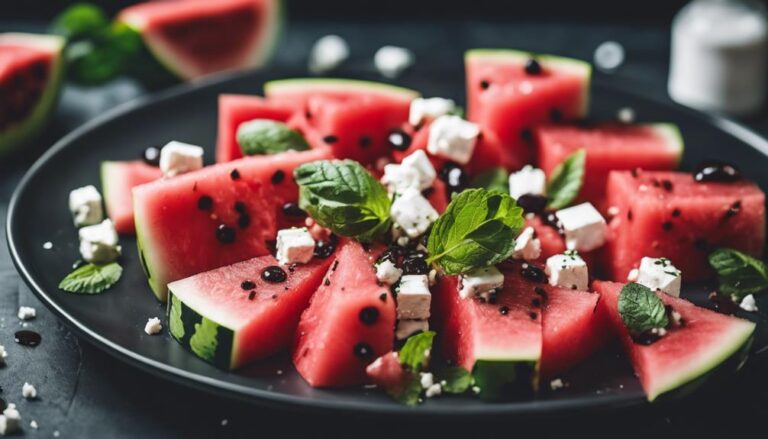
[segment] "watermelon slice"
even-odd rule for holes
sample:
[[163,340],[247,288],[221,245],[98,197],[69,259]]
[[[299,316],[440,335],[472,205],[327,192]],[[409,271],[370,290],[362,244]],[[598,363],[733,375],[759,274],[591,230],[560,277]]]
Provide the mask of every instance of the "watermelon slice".
[[[535,261],[544,264],[549,257],[555,255],[564,253],[566,249],[564,237],[560,233],[558,229],[546,224],[539,215],[526,217],[526,226],[534,228],[535,233],[541,244],[541,256]],[[594,267],[593,265],[597,258],[598,251],[583,252],[580,255],[591,269]]]
[[733,248],[754,256],[762,256],[765,239],[765,195],[757,185],[748,181],[696,183],[691,174],[678,172],[614,171],[608,177],[607,200],[615,215],[609,222],[609,239],[605,249],[605,266],[610,272],[611,280],[625,281],[630,270],[637,267],[643,256],[669,258],[676,267],[681,270],[686,281],[696,281],[711,278],[714,274],[707,260],[709,253],[716,247]]
[[731,357],[747,351],[755,329],[755,324],[751,322],[698,307],[687,301],[661,293],[657,293],[663,302],[681,315],[684,322],[683,326],[669,329],[667,335],[649,345],[635,343],[623,323],[618,310],[618,299],[624,283],[594,282],[594,287],[602,296],[600,303],[605,309],[615,330],[619,334],[649,401],[653,401],[661,395],[705,376]]
[[145,184],[134,188],[133,197],[138,248],[149,283],[159,300],[166,301],[167,283],[201,272],[270,253],[266,242],[275,238],[279,211],[285,202],[298,200],[298,189],[292,177],[294,168],[304,163],[329,158],[327,150],[313,150],[302,152],[288,152],[276,155],[251,157],[207,167],[197,171]]
[[235,369],[255,360],[267,357],[290,346],[301,314],[308,304],[311,296],[322,280],[333,258],[320,259],[315,258],[307,264],[279,268],[286,274],[286,280],[278,283],[263,281],[261,274],[265,269],[279,267],[278,261],[273,256],[262,256],[195,275],[169,284],[169,333],[180,343],[199,357],[223,369]]
[[347,241],[338,248],[335,259],[323,283],[313,297],[310,305],[302,315],[297,331],[297,336],[293,354],[293,361],[299,373],[312,387],[336,387],[363,383],[367,381],[366,368],[374,359],[392,350],[395,321],[395,302],[389,290],[377,281],[373,266],[379,251],[367,251],[357,242]]
[[135,161],[106,161],[101,163],[101,183],[107,214],[114,224],[118,233],[125,234],[131,234],[135,233],[132,193],[133,188],[142,184],[154,181],[162,177],[162,172],[158,167],[149,165],[140,160]]
[[608,206],[605,205],[605,190],[608,174],[611,170],[629,170],[637,168],[648,170],[674,170],[682,157],[684,147],[682,138],[678,129],[674,124],[658,124],[630,125],[615,124],[589,127],[582,127],[570,125],[549,125],[540,127],[535,131],[538,147],[538,163],[547,175],[551,175],[555,168],[574,152],[580,149],[585,149],[586,155],[584,182],[580,192],[579,200],[592,202],[604,214]]
[[10,33],[0,34],[0,154],[7,152],[29,141],[41,131],[41,127],[46,123],[57,101],[61,84],[62,68],[62,52],[65,40],[56,36]]
[[318,146],[318,142],[329,145],[335,158],[351,159],[364,163],[374,163],[378,158],[390,156],[391,150],[389,136],[391,132],[400,128],[408,118],[410,102],[420,94],[412,90],[373,82],[339,79],[318,79],[292,79],[267,82],[264,86],[265,94],[269,99],[289,103],[295,108],[297,120],[292,121],[293,125],[302,131],[310,144]]
[[144,43],[159,62],[180,79],[193,79],[213,73],[261,66],[266,63],[276,43],[280,28],[281,2],[277,0],[172,0],[168,1],[141,3],[124,9],[116,19],[140,34]]
[[[468,51],[465,55],[467,90],[468,119],[479,124],[496,135],[507,152],[506,159],[510,161],[510,165],[514,170],[532,162],[535,157],[532,129],[537,125],[553,121],[557,122],[584,117],[588,110],[591,67],[588,63],[572,59],[546,55],[539,55],[510,50],[476,49]],[[527,66],[532,58],[536,60],[536,68]]]

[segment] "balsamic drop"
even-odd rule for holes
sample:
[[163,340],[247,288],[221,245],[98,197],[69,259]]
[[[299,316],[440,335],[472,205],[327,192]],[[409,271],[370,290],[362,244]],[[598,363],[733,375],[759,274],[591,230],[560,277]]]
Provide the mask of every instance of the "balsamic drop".
[[38,346],[41,342],[42,336],[36,332],[29,330],[21,330],[16,332],[14,336],[15,342],[23,346],[34,347]]
[[285,172],[282,170],[278,170],[272,175],[271,180],[272,184],[278,184],[282,182],[284,180],[285,176]]
[[159,166],[160,157],[161,153],[161,147],[152,146],[147,148],[143,152],[142,157],[145,163],[151,166]]
[[441,178],[446,184],[446,188],[449,195],[454,192],[459,193],[467,187],[469,182],[467,174],[461,166],[452,162],[446,163],[441,172]]
[[546,207],[548,199],[544,196],[529,194],[525,194],[520,196],[517,200],[517,204],[523,209],[524,213],[530,213],[539,214],[543,212]]
[[742,178],[741,173],[737,167],[726,162],[709,160],[702,162],[694,169],[694,180],[697,182],[732,182],[740,180]]
[[334,253],[336,246],[337,242],[337,238],[335,236],[331,236],[328,240],[320,240],[316,242],[314,252],[314,256],[323,259],[330,257]]
[[199,210],[208,211],[212,210],[213,204],[213,198],[207,195],[202,195],[198,200],[197,206]]
[[525,68],[525,72],[529,75],[538,75],[542,73],[542,68],[540,64],[536,59],[532,58],[526,62]]
[[306,212],[299,207],[297,203],[288,202],[283,205],[282,211],[284,215],[290,217],[303,218],[307,216]]
[[428,274],[429,271],[429,267],[425,259],[419,258],[406,258],[403,263],[403,270],[404,274],[411,275],[419,275]]
[[368,326],[372,325],[376,323],[379,317],[379,312],[378,308],[374,307],[365,307],[360,311],[359,316],[360,321],[364,324]]
[[287,277],[287,273],[279,266],[274,265],[266,267],[262,270],[261,277],[264,281],[271,283],[280,283],[286,281]]
[[405,151],[410,147],[412,139],[408,134],[403,131],[398,129],[391,132],[388,137],[388,142],[391,147],[396,150],[401,151]]
[[539,283],[545,283],[547,279],[544,270],[536,266],[528,264],[527,266],[521,269],[521,275],[527,279]]

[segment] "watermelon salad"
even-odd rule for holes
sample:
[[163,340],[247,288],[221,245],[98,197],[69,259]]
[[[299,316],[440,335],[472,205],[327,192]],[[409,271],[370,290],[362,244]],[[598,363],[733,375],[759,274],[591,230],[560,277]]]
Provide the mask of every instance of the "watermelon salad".
[[[704,162],[691,172],[677,169],[683,153],[683,136],[673,123],[581,122],[589,111],[590,65],[581,61],[509,50],[471,50],[467,55],[467,116],[453,101],[390,85],[343,79],[285,79],[264,84],[265,96],[221,95],[215,164],[203,165],[203,147],[176,141],[146,149],[141,160],[103,162],[101,192],[94,185],[72,190],[69,201],[84,263],[60,283],[64,291],[99,293],[120,280],[120,253],[137,250],[154,298],[167,304],[166,320],[150,319],[146,331],[152,335],[164,329],[193,355],[218,367],[232,370],[289,351],[295,368],[311,387],[333,388],[373,384],[398,401],[410,405],[444,394],[467,394],[490,400],[516,399],[569,386],[561,377],[616,342],[621,344],[649,400],[700,384],[712,371],[740,364],[756,329],[746,313],[759,311],[755,296],[768,287],[768,270],[761,260],[765,238],[765,194],[728,162]],[[730,314],[699,307],[681,297],[682,285],[692,282],[718,283],[716,297],[734,303]],[[121,248],[117,234],[135,234],[138,249]]]

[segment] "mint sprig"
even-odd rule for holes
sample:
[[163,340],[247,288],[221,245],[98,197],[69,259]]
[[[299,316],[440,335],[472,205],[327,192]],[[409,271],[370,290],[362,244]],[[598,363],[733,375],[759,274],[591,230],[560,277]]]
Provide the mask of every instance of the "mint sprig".
[[747,295],[760,293],[768,289],[768,269],[764,262],[739,251],[727,248],[722,248],[716,250],[709,255],[709,262],[718,274],[719,284],[718,291],[730,297],[734,297],[740,300]]
[[330,229],[338,235],[351,237],[364,242],[370,242],[387,232],[391,226],[390,212],[391,202],[383,185],[358,163],[350,160],[318,161],[302,165],[294,171],[294,176],[299,188],[299,206],[322,226]]
[[560,164],[554,169],[549,179],[547,187],[547,193],[549,200],[548,207],[552,209],[560,209],[570,205],[577,196],[583,183],[586,154],[585,149],[580,149],[571,154]]
[[243,123],[238,126],[236,136],[238,144],[244,155],[274,154],[291,150],[301,151],[309,149],[309,145],[301,134],[282,122],[268,119],[254,119]]
[[98,294],[108,289],[118,282],[122,274],[123,269],[116,261],[105,265],[87,264],[76,269],[65,277],[59,284],[59,288],[67,292],[83,294]]
[[427,245],[430,257],[427,262],[438,264],[446,274],[460,274],[478,268],[494,265],[510,257],[514,250],[514,243],[517,232],[524,226],[523,211],[508,194],[480,189],[470,189],[462,192],[451,201],[446,210],[434,223]]
[[490,191],[493,190],[506,193],[509,191],[509,181],[508,183],[509,176],[508,172],[502,167],[496,167],[479,174],[473,179],[470,185],[472,187],[485,189]]
[[631,333],[637,335],[644,333],[655,328],[665,328],[669,323],[664,304],[658,296],[649,288],[643,285],[636,283],[628,283],[622,289],[619,296],[618,305],[618,309],[621,317],[624,324]]

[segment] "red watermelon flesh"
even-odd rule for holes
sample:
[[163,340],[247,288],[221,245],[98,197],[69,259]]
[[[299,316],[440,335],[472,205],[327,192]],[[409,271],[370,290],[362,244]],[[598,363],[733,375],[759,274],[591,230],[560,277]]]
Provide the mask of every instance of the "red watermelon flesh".
[[679,130],[673,124],[653,124],[635,125],[611,124],[591,127],[583,127],[571,125],[547,125],[536,128],[536,139],[538,147],[538,163],[547,175],[551,175],[555,168],[571,154],[582,148],[586,151],[585,173],[584,182],[580,191],[579,200],[592,202],[601,212],[606,213],[605,192],[608,174],[612,170],[630,170],[638,168],[649,170],[674,170],[683,155],[683,142]]
[[[564,238],[557,229],[544,223],[539,216],[526,217],[526,225],[534,228],[536,235],[540,241],[541,245],[541,254],[537,261],[543,264],[551,256],[564,253],[566,249]],[[579,254],[585,261],[590,269],[593,269],[597,251],[588,252]]]
[[183,79],[192,79],[218,72],[260,66],[266,62],[275,44],[279,29],[280,0],[173,0],[158,2],[145,2],[126,8],[116,18],[141,34],[144,42],[157,59],[172,72]]
[[409,377],[412,373],[404,368],[400,362],[398,353],[393,351],[385,354],[378,358],[366,368],[366,372],[371,382],[381,389],[397,394],[408,381]]
[[685,326],[669,328],[667,335],[649,345],[635,343],[623,323],[618,310],[618,299],[624,284],[609,282],[595,282],[593,286],[601,296],[600,306],[605,308],[614,329],[619,335],[626,350],[649,401],[653,401],[660,395],[693,381],[711,371],[745,346],[751,338],[756,325],[751,322],[698,307],[687,301],[661,293],[656,293],[665,304],[670,306],[682,316]]
[[378,357],[392,350],[396,317],[394,300],[388,289],[377,281],[373,265],[380,251],[376,250],[365,250],[358,242],[348,241],[341,245],[323,283],[312,298],[310,305],[302,315],[298,328],[293,354],[293,362],[301,376],[313,387],[335,387],[360,384],[368,381],[366,367]]
[[616,209],[616,214],[609,222],[609,238],[605,248],[605,265],[614,281],[624,281],[631,269],[637,267],[642,257],[667,257],[681,271],[684,281],[697,281],[711,278],[714,274],[707,259],[710,252],[717,247],[733,248],[757,257],[762,256],[765,239],[765,196],[758,186],[748,181],[725,183],[714,182],[696,183],[691,174],[679,172],[615,171],[609,174],[607,193],[608,204]]
[[[260,275],[265,268],[280,265],[275,258],[269,255],[255,258],[195,275],[169,284],[170,304],[169,333],[184,346],[200,357],[223,368],[234,369],[274,354],[291,346],[301,313],[307,306],[312,295],[321,282],[332,260],[315,258],[307,264],[298,264],[289,269],[283,265],[287,277],[284,282],[272,283],[263,280]],[[212,349],[200,349],[204,344],[194,338],[195,324],[200,324],[203,319],[207,320],[206,325],[217,329]],[[243,282],[253,282],[253,288],[243,289]]]
[[104,202],[108,216],[113,222],[118,233],[125,234],[131,234],[135,233],[132,193],[133,188],[139,185],[153,181],[162,177],[162,173],[158,167],[149,165],[141,161],[106,161],[101,163],[101,179]]
[[[138,186],[133,192],[137,242],[150,285],[160,301],[165,301],[167,283],[201,272],[270,253],[266,242],[275,238],[278,212],[286,201],[297,201],[298,189],[292,177],[294,168],[304,163],[330,158],[325,150],[313,150],[302,152],[289,152],[268,156],[248,157],[231,162],[214,165],[169,179],[164,179]],[[210,197],[210,208],[205,208],[206,203],[200,200],[206,197]],[[238,202],[244,203],[243,208],[235,207]],[[226,239],[233,231],[234,240]]]
[[245,95],[226,95],[219,95],[218,129],[216,153],[216,159],[218,163],[226,162],[244,157],[236,138],[237,128],[243,123],[255,119],[268,119],[287,123],[294,113],[293,108],[284,104],[269,101],[261,97]]
[[[570,120],[583,117],[587,114],[591,68],[588,63],[571,59],[509,50],[475,49],[464,54],[467,80],[468,119],[479,124],[496,135],[499,141],[508,152],[511,168],[516,169],[532,162],[535,157],[532,130],[536,125],[553,121]],[[537,59],[542,71],[535,74],[528,74],[525,67],[532,56]]]

